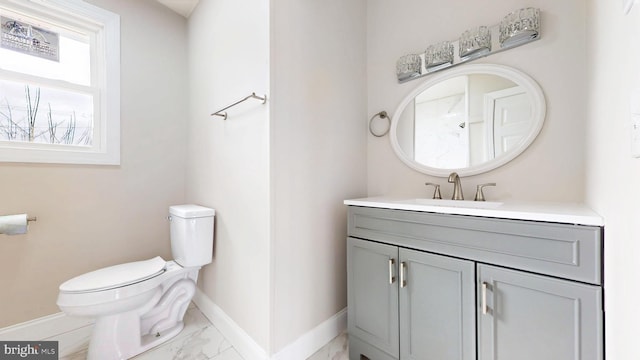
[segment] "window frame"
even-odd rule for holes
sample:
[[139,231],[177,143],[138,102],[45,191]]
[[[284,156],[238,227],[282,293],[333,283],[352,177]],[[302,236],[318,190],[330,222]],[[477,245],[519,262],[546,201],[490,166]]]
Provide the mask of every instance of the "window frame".
[[120,165],[120,20],[119,15],[80,0],[0,0],[0,5],[12,10],[18,10],[37,18],[54,22],[65,22],[89,30],[91,54],[91,82],[89,86],[76,85],[65,81],[46,78],[0,69],[0,79],[12,81],[26,81],[92,95],[94,100],[94,130],[92,146],[82,146],[5,141],[0,141],[0,162],[54,163],[67,164]]

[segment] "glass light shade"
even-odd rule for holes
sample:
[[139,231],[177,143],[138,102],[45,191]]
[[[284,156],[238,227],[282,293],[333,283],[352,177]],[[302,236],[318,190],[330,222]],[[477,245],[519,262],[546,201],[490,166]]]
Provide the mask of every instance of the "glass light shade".
[[537,37],[539,33],[540,25],[540,11],[536,8],[524,8],[511,13],[504,17],[500,24],[500,35],[499,39],[502,47],[507,47],[514,46]]
[[474,58],[485,54],[491,51],[491,34],[490,29],[486,26],[481,26],[473,29],[467,30],[460,36],[459,43],[459,55],[461,59],[465,59]]
[[420,75],[421,71],[422,61],[421,57],[417,54],[410,54],[402,56],[398,60],[396,66],[396,73],[399,80],[404,80],[416,76]]
[[425,64],[427,69],[438,67],[447,64],[452,64],[453,60],[454,46],[450,41],[445,41],[428,47],[425,53]]

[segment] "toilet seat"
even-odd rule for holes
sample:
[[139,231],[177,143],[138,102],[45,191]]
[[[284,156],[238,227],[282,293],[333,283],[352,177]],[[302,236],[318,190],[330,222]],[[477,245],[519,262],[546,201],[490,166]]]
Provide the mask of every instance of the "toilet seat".
[[148,260],[127,263],[104,268],[75,277],[61,284],[59,288],[61,292],[68,293],[80,293],[99,292],[122,287],[147,280],[162,274],[166,271],[167,266],[167,262],[159,256]]
[[[157,273],[140,280],[135,281],[126,285],[112,286],[107,289],[96,289],[89,291],[66,291],[60,289],[57,301],[58,306],[65,312],[70,312],[79,316],[93,316],[98,313],[108,312],[113,308],[113,304],[118,303],[122,304],[128,301],[136,302],[135,298],[145,297],[156,290],[160,291],[159,286],[171,279],[177,279],[189,276],[190,272],[198,271],[200,267],[184,268],[173,261],[167,261],[164,269]],[[100,270],[109,269],[105,268]]]

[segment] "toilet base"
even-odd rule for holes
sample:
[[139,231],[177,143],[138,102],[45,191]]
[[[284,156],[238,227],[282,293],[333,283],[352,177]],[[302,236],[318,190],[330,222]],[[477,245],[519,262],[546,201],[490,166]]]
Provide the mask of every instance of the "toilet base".
[[195,282],[188,276],[171,283],[166,290],[158,288],[154,294],[151,301],[141,308],[121,313],[97,318],[90,342],[87,360],[105,360],[128,359],[153,348],[171,339],[181,332],[184,327],[183,319],[187,308],[195,292]]

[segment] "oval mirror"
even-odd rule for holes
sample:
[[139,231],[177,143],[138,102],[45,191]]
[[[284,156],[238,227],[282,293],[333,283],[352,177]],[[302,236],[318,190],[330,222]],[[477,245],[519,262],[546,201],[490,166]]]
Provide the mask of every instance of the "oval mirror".
[[484,64],[462,66],[431,77],[402,101],[394,113],[391,124],[390,139],[393,148],[402,161],[416,170],[434,176],[447,176],[454,171],[463,176],[479,174],[502,166],[523,152],[534,140],[542,128],[546,112],[546,104],[541,88],[532,78],[517,70],[504,66]]

